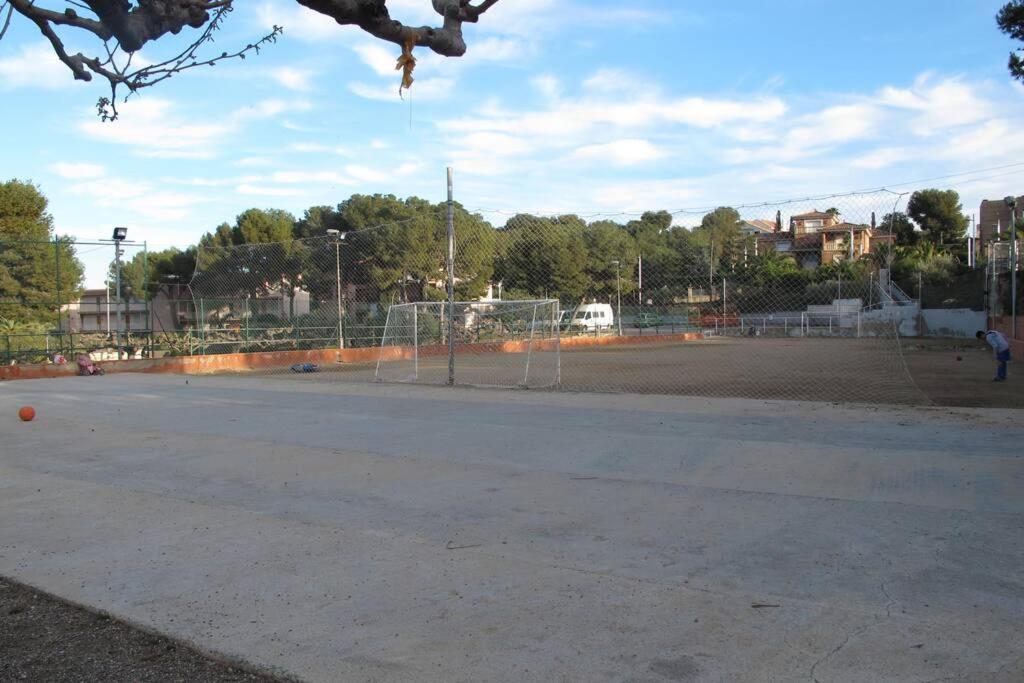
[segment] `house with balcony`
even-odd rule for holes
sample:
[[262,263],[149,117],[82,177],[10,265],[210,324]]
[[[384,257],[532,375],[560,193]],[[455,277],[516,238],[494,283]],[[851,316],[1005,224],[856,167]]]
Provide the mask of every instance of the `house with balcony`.
[[770,250],[790,254],[801,268],[812,270],[818,267],[848,259],[856,260],[875,251],[883,245],[890,245],[894,242],[892,234],[877,231],[873,214],[871,225],[850,223],[843,220],[840,214],[834,211],[816,211],[790,216],[790,229],[784,232],[776,231],[769,234],[758,234],[758,250]]
[[145,302],[132,297],[127,301],[120,300],[106,289],[88,289],[83,291],[78,300],[62,306],[61,326],[62,330],[74,333],[109,333],[148,329],[148,308]]

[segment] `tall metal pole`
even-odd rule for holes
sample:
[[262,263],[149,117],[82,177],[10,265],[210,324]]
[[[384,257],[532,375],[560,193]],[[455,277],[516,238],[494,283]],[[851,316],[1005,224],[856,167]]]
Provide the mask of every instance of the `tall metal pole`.
[[454,315],[454,272],[455,246],[454,223],[453,176],[452,167],[447,167],[447,219],[446,223],[447,239],[447,272],[448,318],[448,385],[454,385],[455,378]]
[[121,252],[120,243],[115,240],[115,253],[116,273],[115,296],[118,302],[117,309],[117,313],[116,317],[118,321],[116,329],[116,343],[118,360],[122,360],[121,334],[120,331],[121,326],[120,319],[121,303],[123,298],[121,291],[121,259],[120,261]]
[[726,282],[726,278],[723,277],[722,296],[723,329],[723,334],[727,333],[726,332],[726,326],[727,322],[726,318],[727,312],[727,299]]
[[1011,206],[1010,237],[1010,258],[1011,280],[1011,337],[1017,339],[1017,328],[1016,324],[1017,304],[1017,232],[1015,204]]
[[618,333],[621,338],[622,334],[621,302],[621,292],[620,269],[620,262],[616,260],[616,273],[617,295],[617,308],[616,315],[618,323]]
[[149,357],[153,358],[153,339],[152,308],[150,304],[149,280],[148,267],[148,248],[147,241],[143,241],[143,292],[145,311],[147,345],[149,348]]
[[642,253],[638,255],[638,289],[637,300],[638,306],[643,306],[642,295],[643,286],[642,279]]
[[56,286],[57,329],[59,334],[62,333],[62,323],[61,312],[62,308],[61,299],[61,284],[60,261],[60,243],[59,238],[55,236],[53,242],[55,250],[55,264]]
[[344,349],[343,322],[342,297],[341,289],[340,266],[340,240],[336,240],[335,244],[336,248],[336,279],[337,301],[338,328],[339,338],[339,349]]

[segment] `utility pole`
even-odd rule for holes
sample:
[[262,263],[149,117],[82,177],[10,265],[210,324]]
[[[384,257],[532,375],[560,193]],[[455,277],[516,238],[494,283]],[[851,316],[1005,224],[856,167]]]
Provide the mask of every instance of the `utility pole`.
[[616,283],[617,305],[616,315],[618,331],[619,336],[622,336],[621,302],[620,260],[616,260],[612,262],[616,268]]
[[114,242],[115,250],[116,278],[115,283],[115,296],[118,302],[118,322],[116,330],[116,343],[118,360],[123,359],[123,351],[121,341],[121,330],[120,318],[121,304],[123,300],[121,284],[121,256],[123,252],[121,248],[121,242],[125,239],[126,235],[127,229],[123,227],[114,227],[112,238]]
[[448,385],[454,385],[455,376],[454,317],[454,280],[455,274],[454,269],[455,247],[454,222],[453,177],[452,167],[447,167],[447,219],[446,223],[447,241],[447,259],[448,333]]
[[336,283],[338,327],[339,343],[339,349],[344,349],[343,309],[342,302],[341,277],[340,264],[340,247],[341,241],[345,239],[345,234],[335,229],[328,229],[326,234],[334,241],[336,254]]
[[638,256],[638,289],[637,300],[638,306],[642,307],[643,303],[642,296],[643,283],[642,280],[642,252]]
[[1010,257],[1011,297],[1011,337],[1017,339],[1016,315],[1017,305],[1017,234],[1016,199],[1011,196],[1005,198],[1005,202],[1010,210]]

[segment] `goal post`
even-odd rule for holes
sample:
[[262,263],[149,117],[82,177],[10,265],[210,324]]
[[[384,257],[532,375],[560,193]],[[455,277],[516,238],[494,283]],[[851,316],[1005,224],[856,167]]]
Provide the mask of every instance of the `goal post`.
[[448,384],[449,359],[455,363],[455,384],[475,386],[540,388],[555,386],[560,382],[560,351],[559,302],[553,299],[503,301],[413,302],[389,306],[378,356],[375,376],[378,381]]

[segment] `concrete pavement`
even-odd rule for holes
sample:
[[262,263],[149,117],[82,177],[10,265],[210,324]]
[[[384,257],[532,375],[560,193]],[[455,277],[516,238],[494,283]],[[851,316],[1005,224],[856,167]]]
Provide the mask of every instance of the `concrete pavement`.
[[[239,377],[120,376],[0,383],[0,573],[219,652],[308,680],[926,680],[944,677],[1009,681],[1024,678],[1024,487],[1021,412],[836,406],[785,402],[476,391]],[[17,423],[17,405],[35,405],[37,421]]]

